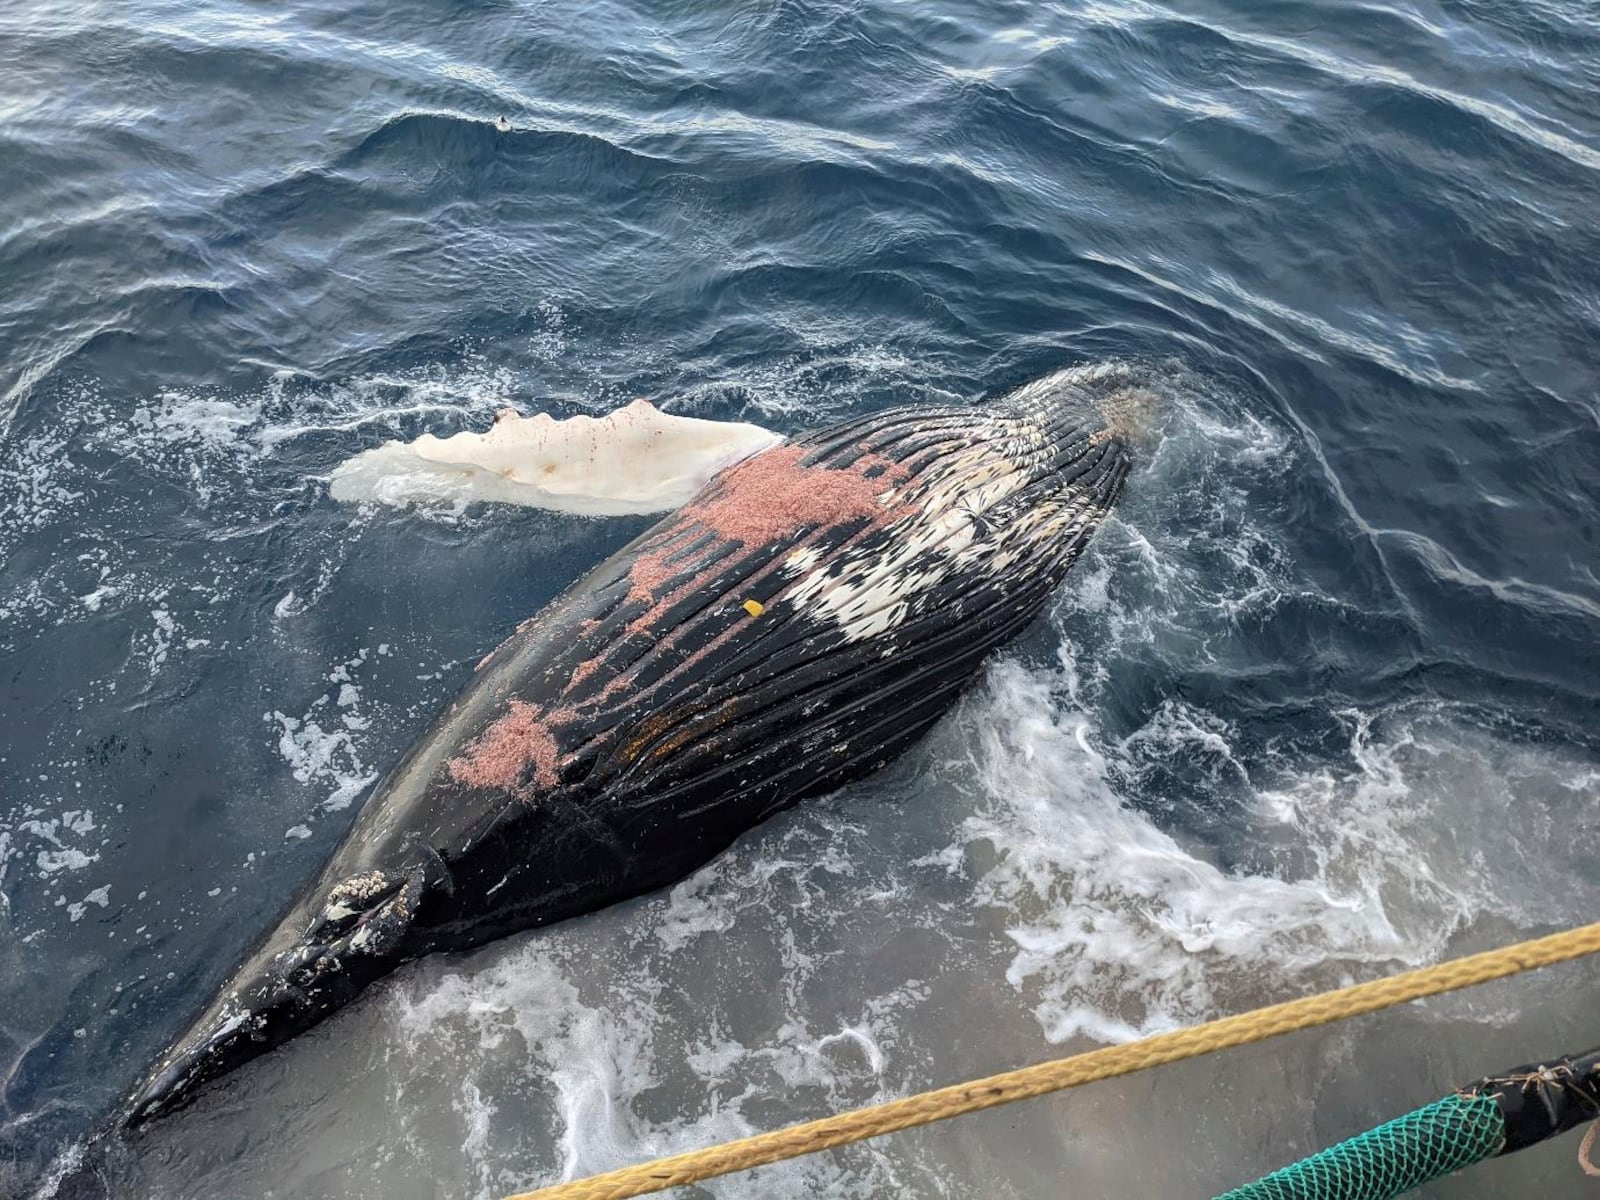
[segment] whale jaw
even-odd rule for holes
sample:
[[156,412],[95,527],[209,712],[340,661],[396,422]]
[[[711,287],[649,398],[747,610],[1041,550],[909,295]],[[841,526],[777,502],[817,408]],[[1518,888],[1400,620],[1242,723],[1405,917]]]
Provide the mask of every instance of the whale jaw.
[[238,971],[203,1014],[157,1063],[122,1111],[121,1124],[132,1129],[187,1105],[205,1084],[282,1044],[343,1007],[371,983],[415,955],[406,937],[428,883],[420,867],[404,871],[373,870],[342,879],[317,896],[317,903],[300,903]]

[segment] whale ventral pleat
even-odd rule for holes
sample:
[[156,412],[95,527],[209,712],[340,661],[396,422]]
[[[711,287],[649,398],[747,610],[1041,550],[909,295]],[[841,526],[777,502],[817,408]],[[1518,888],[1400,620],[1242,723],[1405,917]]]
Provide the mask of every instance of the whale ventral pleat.
[[680,573],[669,561],[674,552],[671,548],[642,554],[631,566],[629,571],[630,587],[628,595],[629,600],[649,602],[659,591],[663,584],[678,577]]

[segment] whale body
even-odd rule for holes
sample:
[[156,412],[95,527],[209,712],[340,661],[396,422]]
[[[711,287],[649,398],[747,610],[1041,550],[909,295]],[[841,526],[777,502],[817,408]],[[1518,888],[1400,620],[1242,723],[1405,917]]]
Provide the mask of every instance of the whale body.
[[1123,374],[1078,368],[1034,381],[987,408],[903,408],[867,415],[794,438],[721,471],[687,504],[581,579],[485,658],[466,687],[374,789],[336,852],[200,1016],[159,1061],[122,1113],[134,1125],[187,1102],[201,1085],[314,1025],[406,960],[570,918],[678,881],[772,814],[880,768],[926,730],[973,678],[987,655],[1035,619],[1110,509],[1127,475],[1131,386]]

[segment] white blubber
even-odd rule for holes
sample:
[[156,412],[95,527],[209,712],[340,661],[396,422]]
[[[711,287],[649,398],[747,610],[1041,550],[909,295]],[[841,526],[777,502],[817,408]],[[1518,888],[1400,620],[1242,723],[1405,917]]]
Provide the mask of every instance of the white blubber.
[[426,433],[411,442],[390,441],[345,461],[333,471],[329,492],[335,500],[403,506],[416,503],[466,505],[479,502],[500,502],[588,515],[611,516],[669,511],[685,504],[717,471],[783,441],[783,436],[750,423],[707,420],[666,414],[641,398],[601,418],[578,415],[560,421],[542,413],[528,418],[504,409],[486,433],[462,432],[443,439]]

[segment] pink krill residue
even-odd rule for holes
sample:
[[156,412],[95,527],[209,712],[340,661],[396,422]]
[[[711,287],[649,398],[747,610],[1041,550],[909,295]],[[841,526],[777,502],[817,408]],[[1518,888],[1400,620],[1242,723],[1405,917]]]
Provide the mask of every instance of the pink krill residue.
[[667,562],[671,549],[659,549],[639,555],[629,570],[630,586],[628,598],[633,601],[647,601],[653,598],[659,588],[678,573]]
[[[903,506],[885,505],[879,497],[905,479],[899,463],[868,452],[844,469],[801,465],[808,449],[800,446],[780,446],[747,459],[719,476],[709,495],[686,506],[666,536],[658,541],[658,548],[640,554],[630,568],[629,599],[636,602],[662,601],[664,587],[674,583],[673,593],[684,587],[683,570],[668,561],[678,548],[674,535],[690,523],[700,523],[722,537],[745,546],[769,542],[807,527],[820,528],[868,517],[878,526],[906,511]],[[870,479],[863,472],[878,470]]]
[[597,654],[580,662],[574,669],[570,678],[569,687],[575,688],[580,686],[590,678],[598,669],[603,661],[603,655]]
[[[604,661],[605,650],[601,649],[579,662],[573,670],[568,687],[570,688],[578,687],[591,677]],[[580,625],[580,637],[588,637],[602,622],[594,618],[585,618]]]
[[554,787],[559,782],[556,770],[557,746],[539,707],[518,699],[509,701],[508,710],[460,754],[446,764],[452,778],[471,787],[494,788],[519,793],[525,790],[524,776],[531,767],[534,781],[545,788]]
[[[629,624],[629,632],[654,634],[663,645],[674,640],[677,631],[660,629],[662,613],[695,588],[706,585],[718,566],[688,572],[668,561],[681,546],[685,529],[699,524],[731,542],[751,546],[868,517],[870,528],[879,528],[912,510],[906,504],[887,502],[881,497],[909,477],[902,464],[869,451],[844,468],[802,465],[808,450],[802,446],[779,446],[747,459],[719,475],[702,498],[684,507],[670,528],[654,541],[656,548],[639,555],[631,566],[629,600],[646,604],[646,610]],[[690,655],[657,684],[681,674],[748,625],[742,613],[739,620]],[[763,605],[773,598],[762,586],[780,569],[781,559],[767,564],[742,584]],[[628,670],[611,679],[597,699],[605,702],[629,685],[636,671]],[[595,668],[586,662],[574,676],[574,684],[589,676]],[[813,540],[807,535],[795,543],[802,546]]]
[[801,465],[809,450],[802,446],[780,446],[745,460],[721,476],[711,495],[684,508],[683,515],[706,525],[724,537],[747,545],[767,542],[796,531],[799,526],[826,526],[864,517],[884,517],[888,514],[878,498],[895,483],[892,470],[870,480],[861,472],[874,466],[895,466],[887,460],[867,455],[845,470]]

